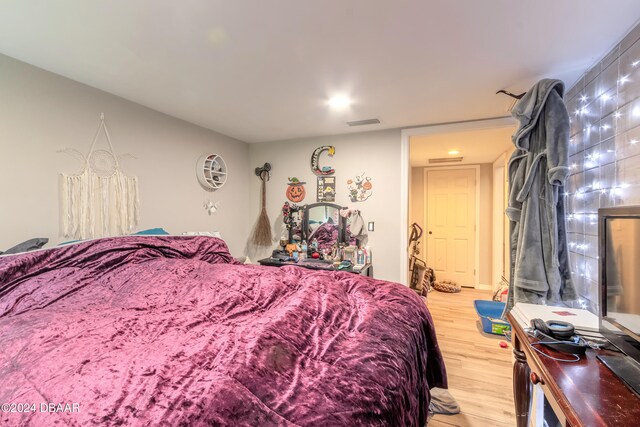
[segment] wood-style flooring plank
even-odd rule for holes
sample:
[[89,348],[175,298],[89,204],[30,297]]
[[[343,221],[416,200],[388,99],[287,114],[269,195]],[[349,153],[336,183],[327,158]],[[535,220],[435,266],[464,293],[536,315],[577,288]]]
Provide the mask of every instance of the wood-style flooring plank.
[[512,385],[512,348],[510,344],[506,349],[499,347],[499,341],[505,341],[504,337],[484,333],[473,304],[475,299],[490,300],[492,295],[490,291],[484,291],[466,288],[459,293],[450,294],[433,291],[427,296],[427,305],[433,318],[440,347],[444,357],[448,375],[450,393],[455,397],[461,408],[461,414],[455,415],[436,414],[429,423],[429,427],[515,427]]

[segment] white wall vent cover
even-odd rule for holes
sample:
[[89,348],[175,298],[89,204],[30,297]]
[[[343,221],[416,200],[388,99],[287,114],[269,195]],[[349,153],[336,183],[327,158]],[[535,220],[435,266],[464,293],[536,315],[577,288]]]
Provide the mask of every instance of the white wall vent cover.
[[463,157],[448,157],[446,158],[434,158],[428,159],[428,163],[430,164],[451,163],[455,163],[463,161]]

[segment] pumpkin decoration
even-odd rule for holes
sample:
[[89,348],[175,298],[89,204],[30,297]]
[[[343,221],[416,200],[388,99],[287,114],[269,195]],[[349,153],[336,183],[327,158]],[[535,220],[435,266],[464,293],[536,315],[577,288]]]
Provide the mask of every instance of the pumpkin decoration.
[[295,203],[301,202],[306,197],[306,191],[304,186],[305,182],[301,182],[295,177],[289,177],[288,179],[289,181],[286,192],[287,199]]
[[290,243],[285,246],[285,250],[291,257],[293,254],[293,253],[298,251],[298,245],[295,243]]

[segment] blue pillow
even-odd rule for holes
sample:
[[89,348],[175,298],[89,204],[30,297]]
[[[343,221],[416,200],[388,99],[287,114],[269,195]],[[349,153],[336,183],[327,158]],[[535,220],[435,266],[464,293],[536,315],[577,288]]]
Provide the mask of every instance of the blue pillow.
[[57,246],[61,246],[75,243],[80,242],[83,240],[73,240],[64,242],[58,244]]
[[137,232],[132,234],[133,235],[167,235],[171,234],[169,233],[165,230],[162,228],[151,228],[153,229],[148,229]]

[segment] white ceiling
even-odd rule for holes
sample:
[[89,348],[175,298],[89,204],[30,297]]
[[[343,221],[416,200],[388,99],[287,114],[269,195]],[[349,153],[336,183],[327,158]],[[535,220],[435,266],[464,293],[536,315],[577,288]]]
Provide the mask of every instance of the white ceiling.
[[[0,0],[0,52],[34,65],[247,142],[254,142],[503,116],[510,101],[493,93],[500,88],[523,92],[541,77],[556,77],[570,84],[629,30],[640,17],[640,0],[547,0],[527,1],[325,0],[321,1],[265,0],[126,0],[114,1],[62,0]],[[347,93],[355,99],[351,108],[340,113],[328,111],[325,100],[335,93]],[[382,124],[348,128],[345,121],[378,117]]]
[[[429,158],[464,157],[461,163],[446,163],[448,165],[492,163],[503,153],[512,146],[511,137],[515,130],[515,126],[491,128],[478,130],[457,131],[415,136],[410,138],[410,163],[411,167],[442,166],[427,163]],[[461,152],[456,155],[447,155],[452,149]]]

